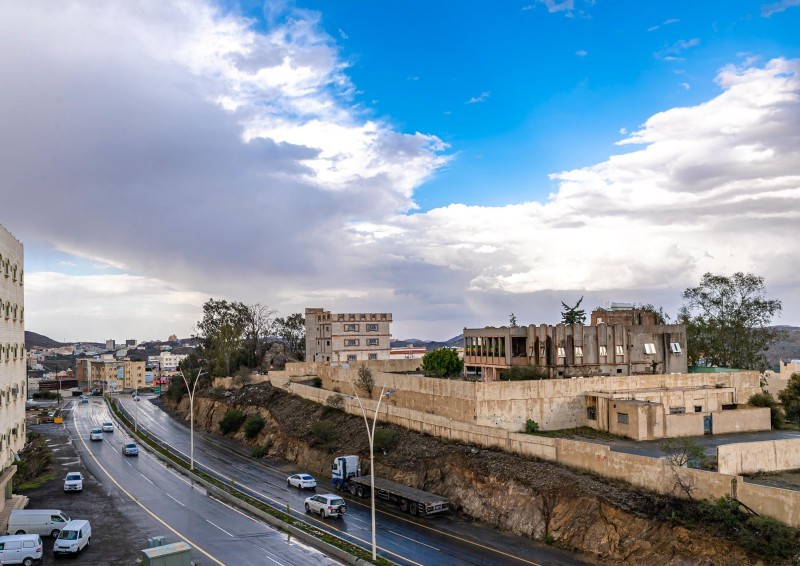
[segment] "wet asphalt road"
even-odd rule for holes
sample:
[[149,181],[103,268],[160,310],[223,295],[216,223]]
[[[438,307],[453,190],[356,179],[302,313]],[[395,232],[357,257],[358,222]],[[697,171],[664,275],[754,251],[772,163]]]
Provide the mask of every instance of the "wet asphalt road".
[[[377,539],[380,554],[399,564],[446,565],[485,565],[490,564],[541,565],[590,564],[590,559],[536,542],[530,539],[513,535],[453,514],[426,518],[414,518],[391,505],[378,502]],[[346,496],[349,511],[343,519],[321,519],[306,515],[303,510],[303,500],[310,495],[286,486],[286,476],[299,471],[290,463],[274,461],[255,461],[249,457],[249,451],[228,439],[195,430],[195,465],[225,481],[231,482],[250,495],[285,509],[288,503],[296,516],[365,548],[370,548],[371,526],[369,501]],[[142,396],[142,401],[134,402],[130,396],[120,395],[119,399],[126,411],[137,420],[139,426],[159,438],[188,459],[189,451],[189,429]],[[329,478],[318,478],[318,494],[331,491]]]

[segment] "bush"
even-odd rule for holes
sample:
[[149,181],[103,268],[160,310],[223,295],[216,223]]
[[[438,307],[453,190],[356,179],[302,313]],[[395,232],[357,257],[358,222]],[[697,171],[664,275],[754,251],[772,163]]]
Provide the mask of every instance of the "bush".
[[210,397],[215,399],[219,399],[223,398],[226,391],[225,387],[220,386],[213,388],[210,393]]
[[313,387],[320,388],[322,387],[322,379],[319,377],[314,377],[311,379],[311,383]]
[[771,415],[771,425],[773,429],[779,429],[783,428],[785,415],[777,400],[768,392],[764,392],[752,395],[748,401],[748,405],[756,407],[769,407]]
[[325,420],[321,420],[311,425],[311,430],[317,444],[329,452],[333,452],[336,448],[336,445],[338,441],[338,431],[335,424],[331,421]]
[[525,432],[528,433],[535,433],[539,431],[539,425],[534,420],[530,419],[529,418],[526,422],[525,427]]
[[457,352],[453,349],[449,348],[440,348],[427,353],[423,356],[421,368],[426,376],[445,377],[461,376],[463,369],[463,360],[459,359]]
[[326,400],[326,406],[334,409],[341,410],[344,406],[344,397],[338,393],[334,393],[329,396]]
[[227,411],[223,418],[219,423],[220,429],[223,434],[228,434],[239,430],[244,422],[246,417],[244,413],[239,410],[234,409]]
[[375,451],[380,451],[385,452],[396,446],[399,436],[395,429],[379,428],[375,430],[374,435],[373,446]]
[[241,366],[232,379],[232,383],[235,385],[245,385],[249,384],[252,380],[252,370],[245,366]]
[[265,425],[265,422],[263,418],[260,414],[252,414],[245,419],[244,427],[245,436],[249,439],[255,438],[263,429]]
[[516,381],[527,380],[538,380],[547,379],[548,375],[546,370],[538,366],[514,366],[500,374],[500,380]]

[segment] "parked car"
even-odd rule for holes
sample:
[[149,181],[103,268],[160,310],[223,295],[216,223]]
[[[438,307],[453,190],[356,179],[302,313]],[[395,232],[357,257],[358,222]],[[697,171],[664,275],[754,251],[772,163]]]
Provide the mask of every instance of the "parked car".
[[0,564],[22,564],[25,566],[31,566],[37,561],[41,560],[43,551],[43,544],[40,536],[36,534],[27,534],[23,535],[0,536]]
[[122,451],[123,455],[128,456],[138,456],[139,452],[138,446],[134,443],[127,443],[123,445]]
[[83,475],[79,472],[67,472],[64,482],[64,492],[75,491],[82,491],[83,487]]
[[85,404],[89,402],[89,400],[88,396],[84,395],[82,396],[81,397],[81,403]]
[[101,427],[103,432],[114,432],[114,428],[113,423],[109,422],[104,422]]
[[90,440],[92,441],[96,441],[96,440],[100,441],[104,440],[103,439],[102,429],[96,428],[91,430],[90,435]]
[[312,489],[316,488],[316,482],[315,478],[310,475],[306,474],[295,474],[288,477],[287,480],[287,486],[292,487],[296,487],[300,489]]
[[66,554],[76,554],[85,548],[89,546],[91,538],[91,527],[89,521],[85,520],[72,520],[64,526],[55,541],[53,551],[55,556]]
[[344,499],[335,494],[323,494],[313,496],[305,499],[305,508],[306,512],[318,513],[320,517],[337,517],[341,518],[347,511]]
[[57,537],[62,527],[70,521],[70,517],[61,511],[56,509],[22,509],[12,511],[9,518],[7,530],[7,534],[29,534],[48,535],[52,537]]

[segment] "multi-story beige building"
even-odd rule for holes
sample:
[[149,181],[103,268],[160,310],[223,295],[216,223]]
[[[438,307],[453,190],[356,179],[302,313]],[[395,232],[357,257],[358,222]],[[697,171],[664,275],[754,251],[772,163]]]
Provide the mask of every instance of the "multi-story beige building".
[[11,494],[10,481],[16,471],[15,456],[24,446],[26,437],[25,421],[26,385],[26,359],[24,321],[24,264],[23,245],[4,227],[0,224],[0,470],[0,510],[5,504],[5,500]]
[[105,355],[98,359],[83,358],[76,361],[76,374],[79,388],[85,391],[96,389],[107,392],[138,389],[145,386],[145,361],[117,360],[111,355]]
[[655,316],[642,316],[641,311],[616,311],[612,323],[607,324],[601,315],[606,311],[593,312],[591,320],[599,322],[595,325],[538,325],[507,327],[488,327],[477,329],[464,329],[464,364],[468,373],[477,373],[487,381],[499,380],[504,372],[515,366],[532,366],[540,368],[549,378],[565,378],[586,376],[687,373],[686,333],[684,325],[667,325],[655,324]]
[[391,339],[390,326],[392,319],[392,313],[347,313],[343,314],[331,313],[321,308],[305,308],[306,347],[306,361],[348,363],[373,360],[390,360],[390,343]]

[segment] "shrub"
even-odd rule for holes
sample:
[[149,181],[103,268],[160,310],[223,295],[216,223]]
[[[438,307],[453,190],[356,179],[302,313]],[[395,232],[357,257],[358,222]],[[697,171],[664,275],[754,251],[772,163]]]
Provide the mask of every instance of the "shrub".
[[358,376],[354,384],[360,389],[367,393],[368,397],[371,399],[375,382],[371,370],[367,366],[363,365],[358,368]]
[[500,374],[500,380],[516,381],[527,380],[538,380],[547,379],[548,375],[546,370],[538,366],[514,366]]
[[533,433],[538,432],[539,428],[539,425],[534,420],[530,419],[529,418],[526,422],[525,427],[525,432],[529,433]]
[[771,416],[771,425],[773,429],[779,429],[783,428],[785,415],[777,400],[768,392],[764,392],[752,395],[748,401],[748,405],[756,407],[769,407]]
[[331,421],[327,420],[321,420],[311,425],[311,430],[317,444],[327,451],[332,452],[335,450],[338,439],[338,431],[335,424]]
[[423,356],[421,368],[426,376],[445,377],[458,376],[462,374],[463,368],[463,360],[459,359],[457,352],[450,348],[440,348],[427,353]]
[[379,428],[375,430],[374,435],[373,446],[375,451],[387,451],[394,447],[397,444],[399,436],[395,429]]
[[553,545],[555,542],[554,536],[547,534],[544,539],[545,544],[549,545]]
[[232,383],[235,385],[244,385],[249,384],[252,380],[252,370],[245,366],[241,366],[232,379]]
[[245,419],[244,427],[245,436],[249,439],[255,438],[263,429],[265,425],[265,422],[263,418],[260,414],[252,414]]
[[338,393],[334,393],[329,396],[326,400],[326,406],[335,409],[341,410],[344,405],[344,397]]
[[210,394],[210,397],[216,399],[221,399],[226,391],[225,387],[219,386],[214,388],[213,388]]
[[223,434],[228,434],[239,430],[244,422],[246,417],[242,411],[235,409],[227,411],[223,418],[219,423],[220,429]]
[[311,381],[312,386],[317,388],[321,388],[322,386],[322,379],[319,377],[313,377]]
[[251,451],[251,457],[255,459],[260,459],[267,455],[268,451],[271,446],[269,444],[264,446],[258,446],[254,447]]

